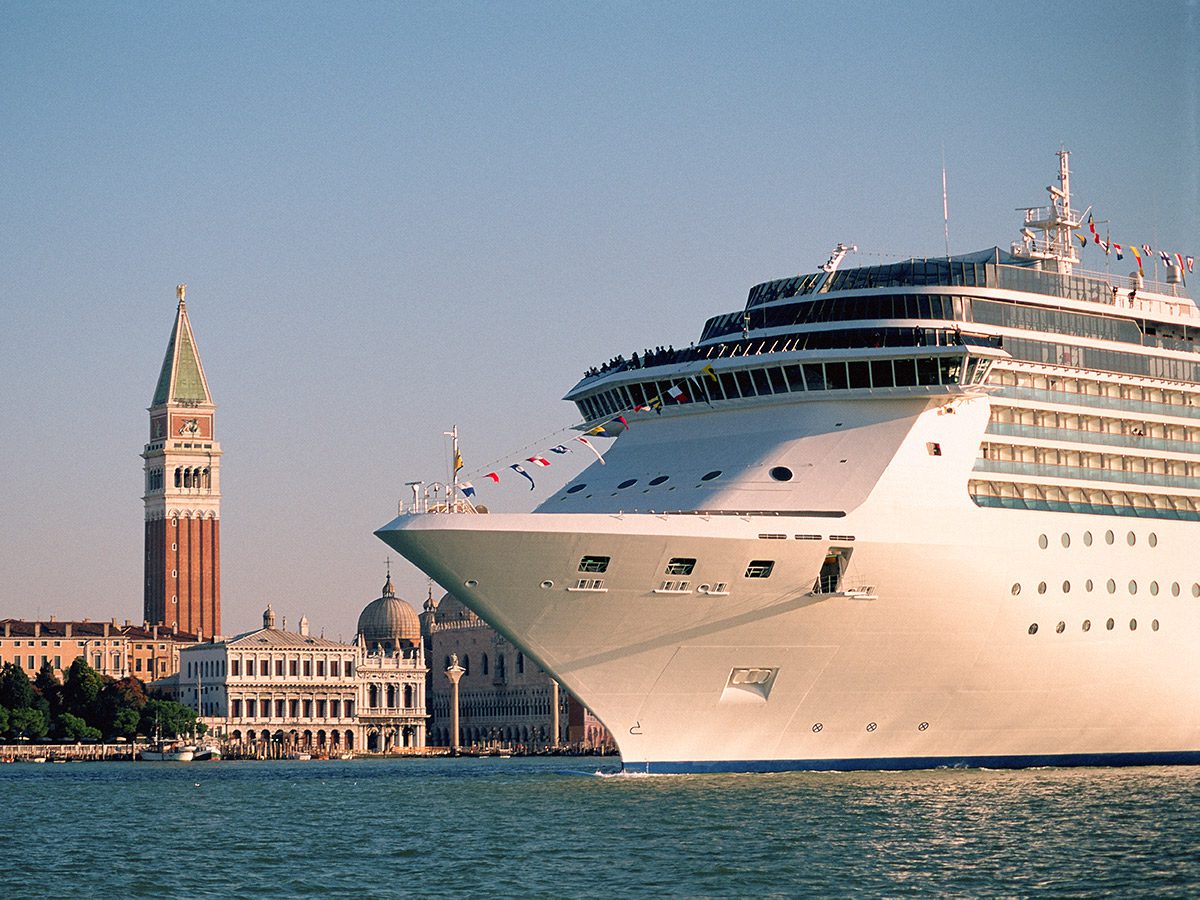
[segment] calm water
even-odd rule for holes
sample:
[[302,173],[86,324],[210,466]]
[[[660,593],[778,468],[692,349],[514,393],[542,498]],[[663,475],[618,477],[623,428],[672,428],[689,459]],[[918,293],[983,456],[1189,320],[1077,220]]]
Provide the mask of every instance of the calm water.
[[720,776],[598,777],[594,760],[463,760],[341,762],[95,763],[0,765],[0,897],[307,895],[597,896],[972,895],[1187,896],[1200,892],[1200,768],[1170,768]]

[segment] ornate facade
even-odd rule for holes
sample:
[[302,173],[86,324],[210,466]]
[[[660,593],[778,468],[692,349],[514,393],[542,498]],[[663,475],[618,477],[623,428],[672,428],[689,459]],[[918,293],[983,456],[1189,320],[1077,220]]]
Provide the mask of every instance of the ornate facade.
[[396,596],[389,577],[382,596],[366,606],[359,620],[359,632],[353,645],[310,635],[307,618],[301,618],[298,633],[276,627],[276,616],[270,605],[264,613],[263,628],[221,641],[200,644],[182,653],[180,673],[170,693],[197,711],[213,733],[231,742],[277,753],[310,752],[314,753],[385,752],[422,749],[426,744],[425,668],[418,617],[412,607]]
[[145,526],[144,613],[145,621],[207,636],[220,635],[220,446],[214,435],[215,410],[185,306],[185,285],[179,285],[177,314],[150,409],[150,437],[143,450]]

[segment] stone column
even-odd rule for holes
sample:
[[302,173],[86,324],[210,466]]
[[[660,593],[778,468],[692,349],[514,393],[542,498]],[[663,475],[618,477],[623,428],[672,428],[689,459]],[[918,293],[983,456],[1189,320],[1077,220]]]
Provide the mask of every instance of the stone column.
[[459,682],[466,670],[458,664],[457,654],[452,654],[451,659],[451,664],[446,670],[446,674],[452,686],[450,707],[451,729],[451,748],[452,754],[457,755],[460,747],[459,710]]
[[560,725],[560,711],[559,707],[560,703],[559,685],[556,680],[551,679],[551,696],[552,748],[557,749],[559,745]]

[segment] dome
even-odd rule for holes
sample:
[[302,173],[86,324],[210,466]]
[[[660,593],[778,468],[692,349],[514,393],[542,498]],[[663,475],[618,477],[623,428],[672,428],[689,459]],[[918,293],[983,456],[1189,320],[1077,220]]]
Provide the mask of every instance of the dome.
[[417,613],[407,602],[395,596],[394,588],[389,575],[381,596],[367,605],[359,616],[357,631],[364,639],[368,648],[372,649],[378,645],[389,651],[395,650],[403,644],[414,645],[420,643],[421,629]]

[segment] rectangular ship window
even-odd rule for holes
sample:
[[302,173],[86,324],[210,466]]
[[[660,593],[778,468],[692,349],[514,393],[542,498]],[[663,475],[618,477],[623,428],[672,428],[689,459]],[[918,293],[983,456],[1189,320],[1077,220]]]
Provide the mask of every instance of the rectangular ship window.
[[666,580],[661,583],[654,593],[691,593],[690,581],[686,580]]
[[667,565],[665,574],[672,575],[688,575],[692,574],[696,562],[696,558],[672,558]]
[[603,579],[578,579],[574,586],[566,589],[569,591],[606,591]]
[[606,572],[610,559],[608,556],[584,556],[581,560],[579,566],[578,571],[582,572],[601,573]]
[[745,577],[750,578],[769,578],[773,569],[774,561],[768,560],[754,560],[749,563],[745,572]]

